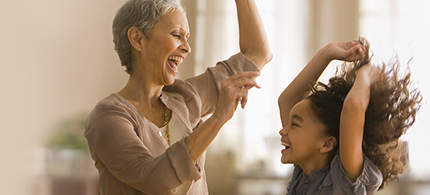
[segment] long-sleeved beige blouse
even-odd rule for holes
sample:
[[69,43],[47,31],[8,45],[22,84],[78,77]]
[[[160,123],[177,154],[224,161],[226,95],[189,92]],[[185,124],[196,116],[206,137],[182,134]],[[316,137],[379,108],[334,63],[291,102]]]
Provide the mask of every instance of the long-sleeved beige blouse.
[[[91,154],[99,173],[99,189],[101,195],[131,195],[152,194],[156,195],[175,194],[179,186],[186,185],[189,195],[201,195],[208,194],[204,167],[205,153],[200,157],[196,163],[193,162],[184,141],[186,136],[169,147],[166,141],[158,133],[160,128],[142,116],[132,104],[117,94],[112,94],[98,103],[88,117],[84,136],[87,138]],[[208,68],[206,72],[198,76],[183,81],[178,79],[171,85],[164,87],[160,98],[165,105],[179,116],[190,132],[198,126],[202,117],[213,112],[216,108],[221,81],[241,71],[259,71],[258,67],[249,59],[240,52],[225,61],[218,62],[216,66]],[[175,127],[169,127],[173,132]]]

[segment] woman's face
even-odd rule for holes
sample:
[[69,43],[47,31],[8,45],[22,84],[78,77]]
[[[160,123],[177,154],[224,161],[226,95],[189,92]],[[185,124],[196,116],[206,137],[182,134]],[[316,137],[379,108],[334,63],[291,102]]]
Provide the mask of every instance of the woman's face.
[[286,147],[280,152],[282,153],[281,162],[285,164],[288,163],[292,163],[297,164],[303,167],[305,165],[314,162],[316,156],[319,152],[320,147],[324,144],[324,139],[321,138],[327,137],[323,133],[323,124],[317,120],[312,111],[310,101],[305,99],[296,104],[291,110],[290,112],[288,124],[279,132],[281,136],[281,144]]
[[178,68],[180,64],[184,60],[191,49],[188,43],[189,31],[188,23],[185,14],[179,11],[173,11],[163,16],[153,27],[149,35],[149,40],[145,37],[143,38],[142,49],[139,56],[142,64],[137,64],[138,67],[134,67],[132,68],[142,73],[146,78],[150,78],[157,85],[168,85],[173,83],[176,75],[178,74]]

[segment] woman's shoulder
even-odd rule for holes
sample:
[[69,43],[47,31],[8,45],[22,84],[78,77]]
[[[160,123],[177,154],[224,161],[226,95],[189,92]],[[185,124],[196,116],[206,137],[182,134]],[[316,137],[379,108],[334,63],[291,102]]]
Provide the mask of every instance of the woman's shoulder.
[[88,119],[95,119],[99,117],[108,115],[123,116],[134,118],[136,118],[138,114],[138,112],[134,106],[129,102],[125,99],[119,95],[115,93],[113,93],[99,101],[95,106],[88,117]]
[[175,94],[172,96],[181,96],[183,99],[184,97],[185,102],[188,102],[195,97],[198,96],[198,93],[195,87],[190,83],[186,81],[179,79],[175,79],[175,81],[172,85],[168,85],[164,86],[163,91],[170,94]]
[[96,105],[93,110],[94,111],[102,111],[100,112],[111,110],[120,110],[128,106],[126,100],[119,95],[115,93],[113,93],[108,96],[100,100]]

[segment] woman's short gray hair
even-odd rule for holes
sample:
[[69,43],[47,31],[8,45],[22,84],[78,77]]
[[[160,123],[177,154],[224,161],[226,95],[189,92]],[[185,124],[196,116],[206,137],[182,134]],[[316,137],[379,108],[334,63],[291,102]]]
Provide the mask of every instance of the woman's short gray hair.
[[130,28],[134,26],[141,30],[144,35],[148,38],[151,30],[155,24],[159,21],[161,17],[170,12],[175,11],[180,11],[185,13],[185,11],[181,4],[180,0],[129,0],[118,10],[115,17],[113,21],[113,40],[115,45],[115,49],[117,52],[121,61],[121,65],[126,67],[126,72],[130,74],[132,70],[131,63],[132,59],[131,52],[131,46],[127,33]]

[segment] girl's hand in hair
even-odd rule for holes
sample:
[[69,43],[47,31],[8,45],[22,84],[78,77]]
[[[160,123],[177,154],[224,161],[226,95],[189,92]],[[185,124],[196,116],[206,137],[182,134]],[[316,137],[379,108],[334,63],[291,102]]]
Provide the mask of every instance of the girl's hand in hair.
[[362,80],[369,83],[368,84],[369,86],[378,80],[379,77],[382,72],[379,68],[369,63],[360,68],[358,71],[357,75],[356,80]]
[[330,60],[338,60],[351,61],[360,60],[364,58],[366,52],[366,48],[357,41],[355,39],[354,41],[344,42],[333,42],[328,44],[325,49],[326,51],[326,55],[329,59]]

